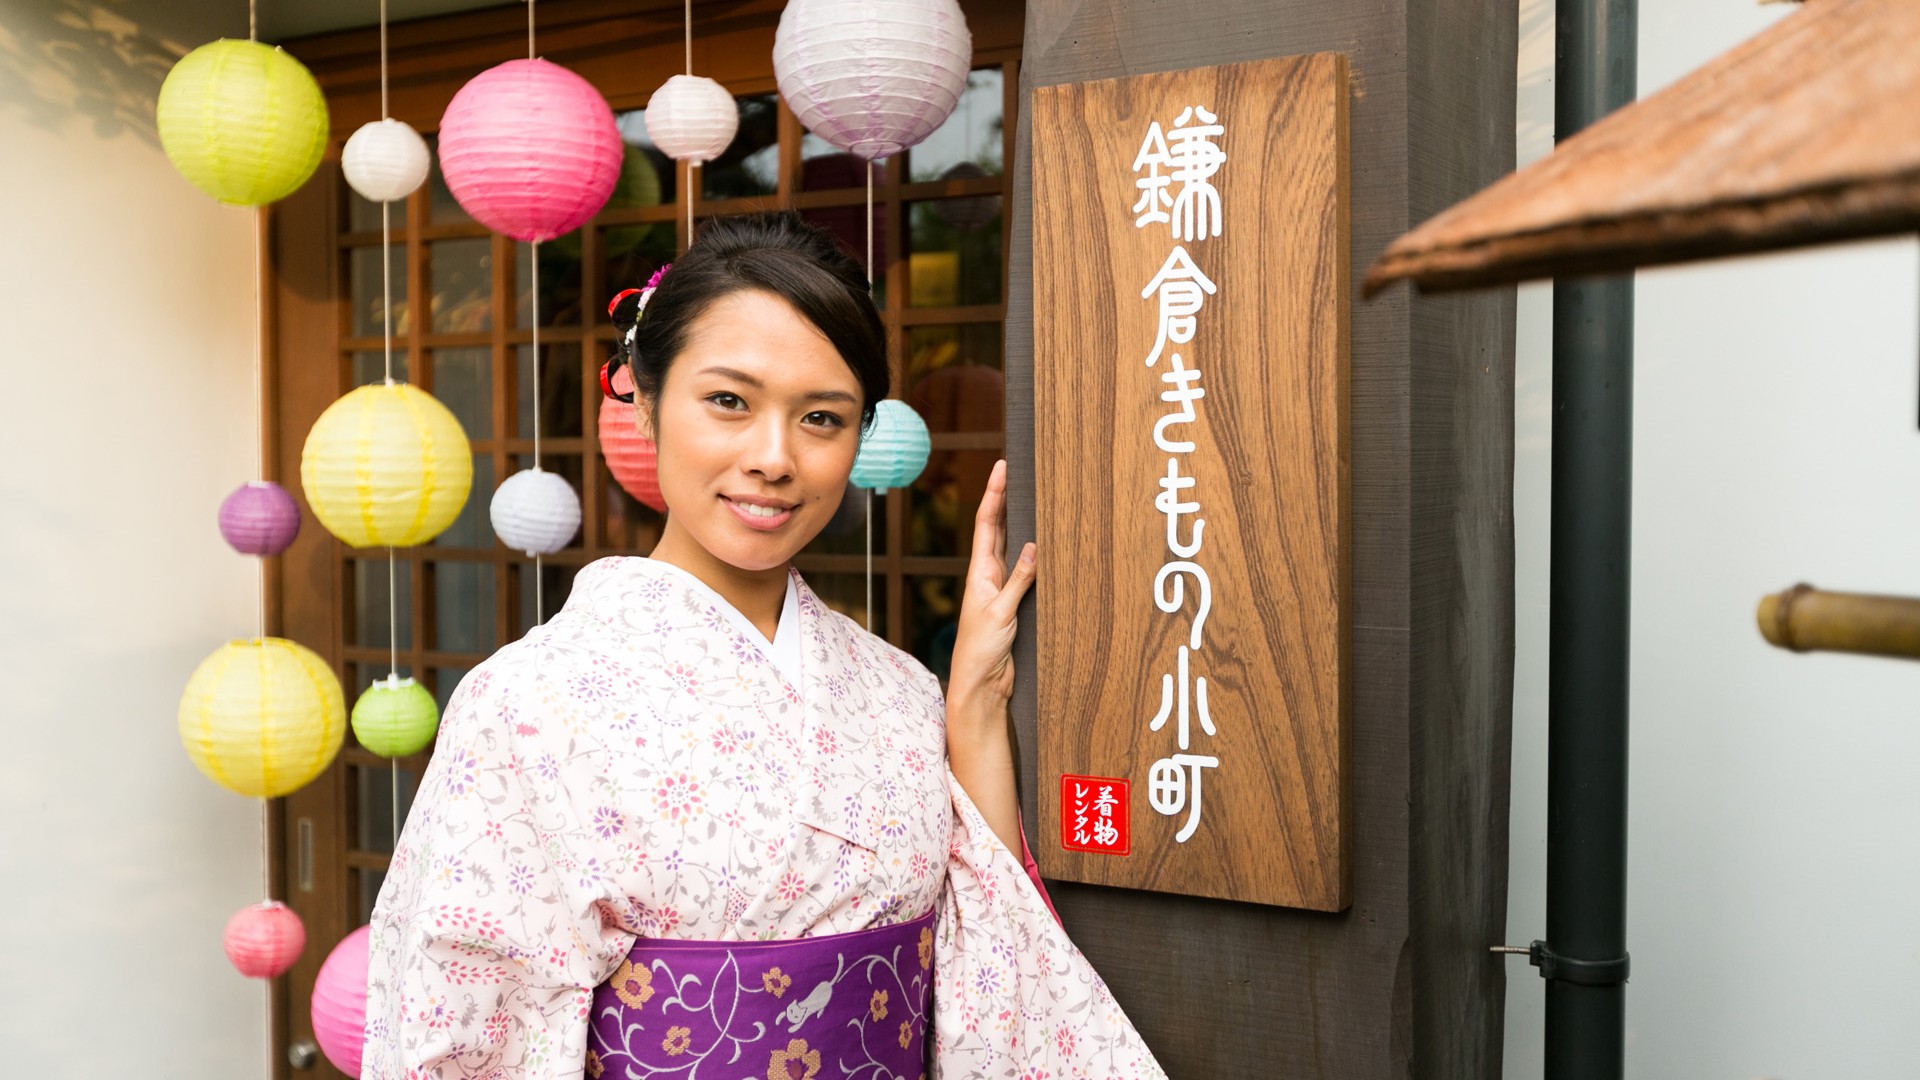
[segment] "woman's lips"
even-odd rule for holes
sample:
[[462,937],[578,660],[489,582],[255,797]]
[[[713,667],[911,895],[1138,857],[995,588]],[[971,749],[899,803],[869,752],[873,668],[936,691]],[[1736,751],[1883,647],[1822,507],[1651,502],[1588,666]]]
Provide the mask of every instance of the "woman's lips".
[[723,495],[721,499],[742,523],[758,531],[773,531],[785,525],[792,518],[792,508],[754,502],[738,501]]

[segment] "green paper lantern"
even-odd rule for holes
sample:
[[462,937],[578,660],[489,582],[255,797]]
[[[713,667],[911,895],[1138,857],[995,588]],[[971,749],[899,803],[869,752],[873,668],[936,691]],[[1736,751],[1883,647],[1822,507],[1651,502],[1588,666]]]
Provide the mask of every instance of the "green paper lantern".
[[381,757],[394,758],[417,753],[429,744],[437,733],[438,711],[434,697],[414,679],[390,676],[365,690],[352,710],[351,725],[356,738],[362,747]]
[[169,160],[190,182],[224,204],[255,206],[279,200],[297,190],[314,172],[323,156],[329,132],[328,110],[320,87],[303,64],[279,49],[253,41],[221,39],[191,51],[172,68],[159,93],[156,112],[159,136]]

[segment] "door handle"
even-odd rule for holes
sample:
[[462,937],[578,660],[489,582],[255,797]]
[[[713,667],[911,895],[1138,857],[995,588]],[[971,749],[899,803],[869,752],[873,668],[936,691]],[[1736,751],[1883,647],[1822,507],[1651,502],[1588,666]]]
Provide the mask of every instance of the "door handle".
[[289,1063],[295,1070],[311,1070],[319,1058],[319,1050],[314,1040],[303,1040],[290,1046],[287,1054]]

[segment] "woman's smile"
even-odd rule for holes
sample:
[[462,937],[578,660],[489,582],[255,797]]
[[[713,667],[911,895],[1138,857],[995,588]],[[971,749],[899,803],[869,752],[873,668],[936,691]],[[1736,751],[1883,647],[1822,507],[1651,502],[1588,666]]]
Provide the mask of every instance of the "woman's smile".
[[777,500],[745,495],[719,495],[720,499],[750,528],[762,531],[774,531],[788,524],[793,518],[793,504]]

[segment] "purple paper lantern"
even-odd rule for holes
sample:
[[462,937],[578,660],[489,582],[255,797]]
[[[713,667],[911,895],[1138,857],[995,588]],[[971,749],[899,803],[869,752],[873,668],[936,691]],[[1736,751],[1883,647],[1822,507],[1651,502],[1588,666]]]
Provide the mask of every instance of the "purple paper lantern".
[[221,504],[218,517],[221,534],[230,545],[241,553],[266,556],[279,554],[287,549],[298,534],[301,520],[297,505],[289,493],[277,484],[269,481],[250,481],[233,491]]
[[949,117],[964,90],[972,59],[971,36],[956,0],[789,0],[782,14],[774,39],[773,62],[779,90],[805,127],[840,149],[868,160],[888,157],[922,141]]
[[599,92],[581,76],[545,60],[527,59],[505,62],[478,75],[461,88],[445,110],[439,132],[439,160],[449,189],[463,209],[489,228],[523,242],[543,242],[578,228],[605,206],[621,174],[624,148],[611,110]]

